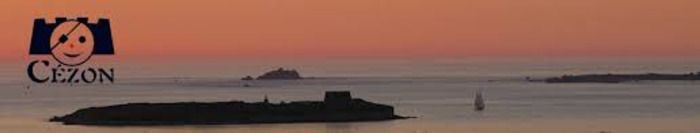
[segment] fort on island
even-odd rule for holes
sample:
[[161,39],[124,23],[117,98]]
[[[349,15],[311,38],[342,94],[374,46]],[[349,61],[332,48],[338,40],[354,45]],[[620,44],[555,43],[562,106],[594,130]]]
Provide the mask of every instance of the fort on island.
[[130,103],[126,104],[101,107],[91,107],[78,110],[70,114],[63,116],[57,116],[50,119],[51,122],[59,122],[69,125],[111,125],[115,126],[132,125],[181,125],[236,124],[271,123],[325,122],[377,121],[410,118],[402,116],[396,115],[392,106],[374,103],[352,97],[349,91],[329,91],[325,93],[324,101],[301,101],[274,103],[270,103],[266,97],[265,101],[249,103],[240,101],[218,102],[205,103],[199,102],[161,103]]

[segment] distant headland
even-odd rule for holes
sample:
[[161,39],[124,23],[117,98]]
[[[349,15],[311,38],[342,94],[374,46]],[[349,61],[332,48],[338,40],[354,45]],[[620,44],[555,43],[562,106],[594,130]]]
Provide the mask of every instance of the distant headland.
[[[283,68],[279,68],[279,69],[267,72],[262,75],[258,76],[255,80],[292,80],[303,79],[300,74],[296,70],[292,69],[286,70]],[[254,80],[254,78],[251,76],[248,76],[241,78],[241,80]]]
[[78,110],[70,114],[63,116],[57,116],[50,119],[51,122],[61,122],[68,125],[110,125],[114,126],[135,125],[192,125],[225,124],[280,123],[317,122],[339,122],[372,121],[388,120],[410,118],[394,114],[394,108],[391,106],[369,102],[361,99],[353,99],[348,91],[330,91],[325,94],[324,101],[298,101],[286,103],[282,102],[277,104],[269,103],[267,99],[262,102],[248,103],[240,101],[220,102],[205,103],[197,102],[163,103],[133,103],[101,107],[91,107]]
[[543,80],[548,83],[583,83],[587,82],[608,83],[616,83],[633,81],[652,80],[688,80],[692,81],[696,80],[700,80],[700,72],[695,73],[679,74],[661,74],[657,73],[637,74],[596,74],[574,75],[564,75],[560,77],[554,77]]

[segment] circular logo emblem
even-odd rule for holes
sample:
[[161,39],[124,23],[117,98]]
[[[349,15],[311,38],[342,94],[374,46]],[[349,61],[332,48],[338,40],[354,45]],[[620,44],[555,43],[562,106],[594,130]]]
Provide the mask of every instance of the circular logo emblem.
[[62,23],[55,28],[50,38],[51,48],[52,57],[62,64],[69,66],[77,66],[82,64],[88,61],[92,55],[94,46],[94,40],[93,35],[90,29],[83,23],[74,20],[70,20]]

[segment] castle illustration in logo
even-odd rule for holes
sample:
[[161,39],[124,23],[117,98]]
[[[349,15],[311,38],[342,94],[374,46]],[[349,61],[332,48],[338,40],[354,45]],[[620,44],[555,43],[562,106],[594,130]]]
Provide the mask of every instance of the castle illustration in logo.
[[34,21],[34,26],[30,48],[30,54],[34,55],[49,54],[53,56],[56,60],[65,65],[72,66],[80,65],[86,62],[93,55],[98,55],[103,54],[110,55],[114,55],[114,50],[109,20],[107,19],[99,19],[96,24],[88,23],[88,18],[67,19],[67,18],[60,17],[55,19],[55,23],[48,23],[44,18],[36,19]]
[[29,51],[29,55],[50,55],[54,60],[60,63],[51,69],[52,74],[42,76],[46,78],[39,78],[38,74],[34,72],[37,63],[41,63],[45,66],[50,66],[50,62],[46,60],[37,60],[31,62],[27,71],[31,80],[38,83],[48,82],[50,78],[52,83],[77,83],[82,82],[91,83],[97,81],[102,82],[106,80],[113,82],[113,68],[107,70],[102,68],[92,68],[82,69],[78,67],[88,61],[94,55],[115,55],[109,19],[101,18],[95,23],[89,23],[88,18],[84,17],[79,17],[75,19],[70,19],[63,17],[56,17],[54,23],[48,23],[46,19],[40,18],[34,20],[32,36]]

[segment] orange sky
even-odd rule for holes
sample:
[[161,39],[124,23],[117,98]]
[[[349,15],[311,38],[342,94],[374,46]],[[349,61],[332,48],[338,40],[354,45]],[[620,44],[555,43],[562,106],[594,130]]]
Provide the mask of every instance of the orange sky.
[[189,57],[194,58],[220,57],[225,58],[402,58],[425,57],[443,58],[466,57],[551,57],[555,56],[576,57],[603,56],[628,57],[700,57],[700,1],[696,0],[342,0],[151,0],[147,1],[127,0],[108,1],[104,0],[5,0],[0,3],[0,37],[3,47],[0,51],[1,59],[21,59],[27,56],[33,19],[39,17],[70,16],[105,16],[111,18],[116,50],[119,57],[130,58],[154,57],[159,58]]

